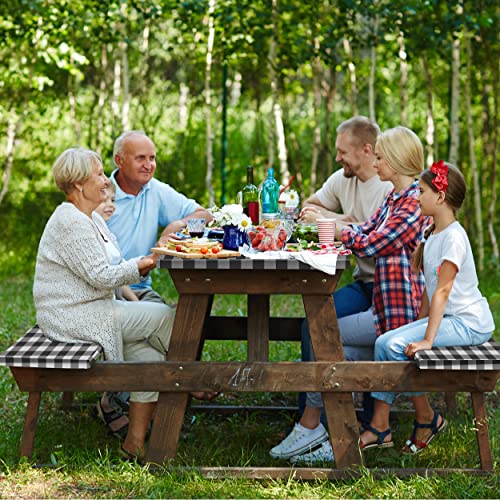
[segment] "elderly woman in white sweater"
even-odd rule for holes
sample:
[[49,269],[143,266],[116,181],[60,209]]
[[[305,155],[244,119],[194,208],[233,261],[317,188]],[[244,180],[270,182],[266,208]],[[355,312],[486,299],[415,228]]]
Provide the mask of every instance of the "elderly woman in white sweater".
[[[109,263],[106,254],[106,246],[110,241],[92,219],[92,212],[107,196],[106,189],[110,182],[104,173],[101,159],[97,153],[83,148],[72,148],[63,152],[56,161],[52,169],[56,185],[65,193],[67,201],[57,207],[47,223],[39,244],[33,290],[37,321],[46,335],[53,340],[68,342],[91,341],[101,345],[107,360],[164,361],[170,340],[174,314],[173,310],[164,304],[149,302],[127,302],[113,299],[115,287],[138,282],[140,278],[156,266],[154,255],[133,259],[114,265]],[[142,457],[147,429],[155,408],[158,397],[157,392],[133,392],[130,399],[129,430],[121,449],[122,454],[127,458]]]

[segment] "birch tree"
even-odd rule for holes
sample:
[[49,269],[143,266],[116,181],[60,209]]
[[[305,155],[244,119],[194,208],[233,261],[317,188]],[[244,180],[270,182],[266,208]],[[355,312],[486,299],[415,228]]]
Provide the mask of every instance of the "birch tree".
[[209,206],[213,206],[215,202],[214,192],[212,182],[214,164],[213,157],[213,135],[211,121],[212,106],[211,97],[211,82],[212,56],[214,44],[215,32],[214,22],[215,0],[209,0],[207,17],[208,21],[208,33],[205,70],[205,111],[206,133],[206,164],[207,168],[205,180],[205,185],[209,195]]
[[[460,92],[460,33],[456,30],[453,34],[453,39],[451,53],[451,82],[450,117],[450,146],[448,158],[449,162],[456,165],[458,161],[459,143],[459,114]],[[456,12],[457,16],[461,16],[463,12],[462,0],[456,5]]]
[[482,218],[481,195],[481,191],[478,168],[475,151],[475,137],[472,117],[471,104],[471,63],[472,53],[470,36],[466,36],[466,43],[467,63],[465,83],[465,98],[467,122],[467,128],[469,148],[470,167],[472,172],[473,184],[474,206],[474,211],[477,235],[478,249],[478,257],[479,269],[481,272],[484,268],[484,234]]

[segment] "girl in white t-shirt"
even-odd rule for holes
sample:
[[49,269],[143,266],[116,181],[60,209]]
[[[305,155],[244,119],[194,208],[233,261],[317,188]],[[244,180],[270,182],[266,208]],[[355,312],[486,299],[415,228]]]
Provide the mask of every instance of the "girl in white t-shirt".
[[[481,344],[489,340],[495,327],[492,315],[487,302],[478,289],[478,280],[471,248],[466,232],[457,220],[456,215],[464,200],[466,188],[463,176],[457,168],[440,160],[422,173],[419,183],[419,202],[423,216],[433,216],[433,223],[425,233],[424,239],[415,252],[413,259],[414,270],[423,269],[425,280],[425,288],[418,320],[379,336],[375,344],[375,361],[404,361],[413,357],[417,351],[443,346],[460,346]],[[415,454],[421,452],[447,424],[446,420],[432,409],[425,393],[410,393],[416,414],[413,432],[402,451]],[[362,449],[393,447],[392,436],[389,424],[389,414],[395,393],[383,392],[372,392],[375,402],[374,417],[361,436]]]

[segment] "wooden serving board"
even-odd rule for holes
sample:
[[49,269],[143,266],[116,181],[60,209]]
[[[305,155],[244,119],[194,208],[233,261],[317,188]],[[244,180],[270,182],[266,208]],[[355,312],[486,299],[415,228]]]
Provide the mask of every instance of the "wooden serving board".
[[237,251],[222,249],[216,254],[212,253],[210,249],[207,254],[203,254],[200,252],[192,252],[188,253],[184,252],[177,252],[176,250],[172,250],[165,247],[155,247],[151,249],[153,253],[163,254],[182,258],[193,259],[213,259],[220,258],[239,257],[240,253]]

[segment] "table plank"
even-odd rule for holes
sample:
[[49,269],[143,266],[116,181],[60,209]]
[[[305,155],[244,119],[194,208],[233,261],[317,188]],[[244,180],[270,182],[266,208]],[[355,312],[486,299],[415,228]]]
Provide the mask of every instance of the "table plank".
[[[356,464],[363,465],[363,456],[359,447],[359,433],[357,420],[351,392],[334,393],[323,393],[323,401],[330,434],[330,438],[336,462],[339,468],[346,468]],[[303,299],[314,354],[316,361],[340,361],[345,359],[332,295],[318,297],[304,294]],[[338,272],[335,276],[338,281],[342,272]]]
[[[202,335],[205,321],[210,311],[213,297],[209,295],[190,295],[184,294],[179,297],[172,333],[172,338],[168,354],[168,359],[174,361],[196,359],[202,342]],[[189,397],[189,393],[167,393],[160,393],[146,456],[147,461],[160,464],[167,458],[174,458]]]
[[248,321],[247,325],[248,345],[248,361],[268,361],[269,357],[269,326],[270,300],[269,295],[248,295]]

